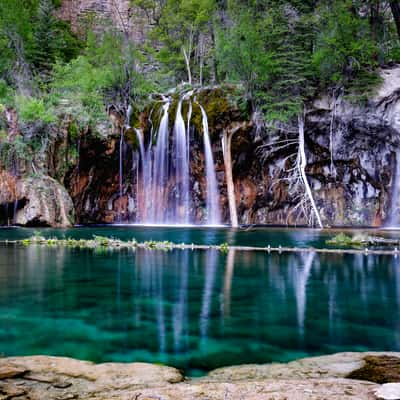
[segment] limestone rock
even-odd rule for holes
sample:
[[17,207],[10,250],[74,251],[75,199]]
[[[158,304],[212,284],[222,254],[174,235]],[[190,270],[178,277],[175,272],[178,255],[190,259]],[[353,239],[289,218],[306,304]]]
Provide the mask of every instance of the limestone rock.
[[15,223],[19,225],[34,226],[68,227],[72,225],[73,219],[73,204],[71,199],[65,188],[55,180],[47,176],[21,178],[17,184],[17,194],[18,200],[22,202],[22,208],[17,207],[17,213],[15,219]]
[[3,363],[5,364],[0,364],[0,380],[5,379],[17,377],[24,375],[24,374],[29,371],[24,367],[20,367],[20,366],[9,363]]
[[377,352],[358,353],[352,352],[345,352],[331,355],[307,358],[298,360],[285,364],[277,363],[261,365],[245,365],[220,368],[210,372],[207,376],[201,379],[204,381],[237,381],[250,380],[273,379],[307,379],[330,378],[344,378],[353,372],[362,368],[365,364],[365,358],[372,356],[379,357],[400,357],[400,353],[386,352],[387,353]]
[[[365,357],[372,356],[399,357],[400,353],[343,353],[334,355],[309,358],[285,364],[239,366],[219,369],[202,378],[187,379],[175,368],[142,363],[121,364],[115,363],[95,364],[68,358],[43,356],[0,358],[0,371],[15,371],[8,373],[8,378],[0,381],[0,400],[4,400],[19,396],[31,400],[64,400],[75,399],[108,400],[152,400],[156,399],[171,400],[272,400],[319,400],[323,399],[336,400],[372,400],[376,399],[389,400],[397,399],[399,384],[381,386],[375,383],[344,378],[347,374],[363,365]],[[19,371],[18,375],[11,376]]]
[[386,383],[388,384],[384,384],[379,388],[375,391],[375,393],[376,397],[381,400],[400,400],[400,383]]

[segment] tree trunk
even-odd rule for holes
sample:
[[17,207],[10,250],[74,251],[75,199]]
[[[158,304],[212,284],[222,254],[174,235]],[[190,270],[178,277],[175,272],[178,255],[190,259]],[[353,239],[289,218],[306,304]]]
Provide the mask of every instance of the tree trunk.
[[227,188],[228,200],[230,213],[231,225],[233,228],[237,228],[239,226],[236,206],[236,202],[234,186],[232,170],[231,144],[232,137],[235,131],[228,132],[224,129],[222,140],[223,153],[225,169]]
[[370,21],[372,36],[375,41],[378,40],[379,32],[379,24],[380,4],[380,0],[375,0],[371,3],[370,8]]
[[399,38],[400,40],[400,2],[397,0],[391,0],[390,3],[391,8],[393,16],[396,26]]
[[299,156],[298,154],[299,160],[299,167],[301,176],[305,189],[306,194],[310,202],[319,226],[322,230],[323,226],[320,215],[315,203],[305,170],[307,164],[307,160],[305,152],[305,148],[304,125],[304,117],[299,115]]
[[188,78],[188,82],[191,86],[192,82],[192,79],[190,65],[190,61],[186,52],[185,48],[183,47],[182,46],[182,50],[184,57],[187,70]]
[[219,80],[218,77],[218,73],[216,57],[216,44],[215,40],[214,23],[212,23],[211,31],[211,35],[212,51],[211,50],[212,58],[211,65],[212,75],[211,79],[213,84],[217,84]]

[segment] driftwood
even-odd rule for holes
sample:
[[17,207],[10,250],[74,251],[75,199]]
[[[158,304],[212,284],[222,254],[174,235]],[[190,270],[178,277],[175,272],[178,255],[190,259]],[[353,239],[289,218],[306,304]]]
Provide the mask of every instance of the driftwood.
[[140,243],[133,241],[126,242],[115,239],[108,239],[102,243],[94,244],[95,240],[51,239],[36,240],[28,239],[23,240],[15,240],[11,241],[7,240],[0,241],[0,245],[51,247],[74,247],[84,249],[103,249],[105,250],[140,249],[156,251],[182,250],[216,250],[226,254],[231,250],[243,252],[285,253],[305,253],[338,254],[393,255],[400,255],[400,250],[396,247],[393,249],[371,249],[367,247],[360,249],[321,248],[307,247],[282,247],[284,246],[273,247],[269,245],[264,247],[250,246],[231,246],[226,243],[220,245],[182,244],[167,242],[146,242]]

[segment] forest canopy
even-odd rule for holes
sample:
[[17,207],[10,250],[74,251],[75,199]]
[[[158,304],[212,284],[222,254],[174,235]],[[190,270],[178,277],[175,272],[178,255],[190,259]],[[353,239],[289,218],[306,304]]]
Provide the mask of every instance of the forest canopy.
[[131,0],[133,9],[140,9],[146,16],[150,27],[145,43],[135,43],[124,30],[110,23],[103,25],[101,31],[84,22],[80,31],[73,31],[68,23],[57,18],[58,0],[0,0],[0,108],[14,107],[25,122],[38,120],[48,124],[54,121],[55,116],[71,113],[82,126],[95,124],[106,118],[107,107],[111,105],[125,111],[132,101],[140,107],[151,92],[162,91],[183,83],[195,86],[212,85],[225,83],[236,84],[243,88],[243,94],[255,110],[263,111],[264,119],[286,121],[296,116],[307,102],[320,91],[325,91],[335,96],[344,95],[361,102],[379,83],[378,67],[400,62],[400,6],[398,1],[360,0],[290,0]]

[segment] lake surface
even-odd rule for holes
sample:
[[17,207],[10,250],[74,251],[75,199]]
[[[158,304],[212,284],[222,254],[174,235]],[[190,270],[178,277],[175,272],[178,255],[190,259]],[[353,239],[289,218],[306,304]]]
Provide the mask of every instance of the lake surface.
[[[133,251],[101,251],[0,245],[0,352],[6,356],[41,354],[67,356],[99,362],[110,361],[130,362],[134,361],[157,362],[182,368],[190,375],[197,375],[224,365],[286,361],[306,356],[344,351],[389,350],[400,351],[400,258],[389,256],[325,254],[271,254],[231,251],[225,254],[215,250]],[[169,240],[174,242],[219,244],[225,242],[244,245],[323,246],[326,239],[333,236],[332,232],[309,230],[259,229],[244,231],[213,229],[118,227],[96,227],[67,230],[42,229],[44,236],[91,238],[93,234],[139,240]],[[0,229],[0,240],[30,237],[32,229]],[[400,234],[389,232],[392,237]]]

